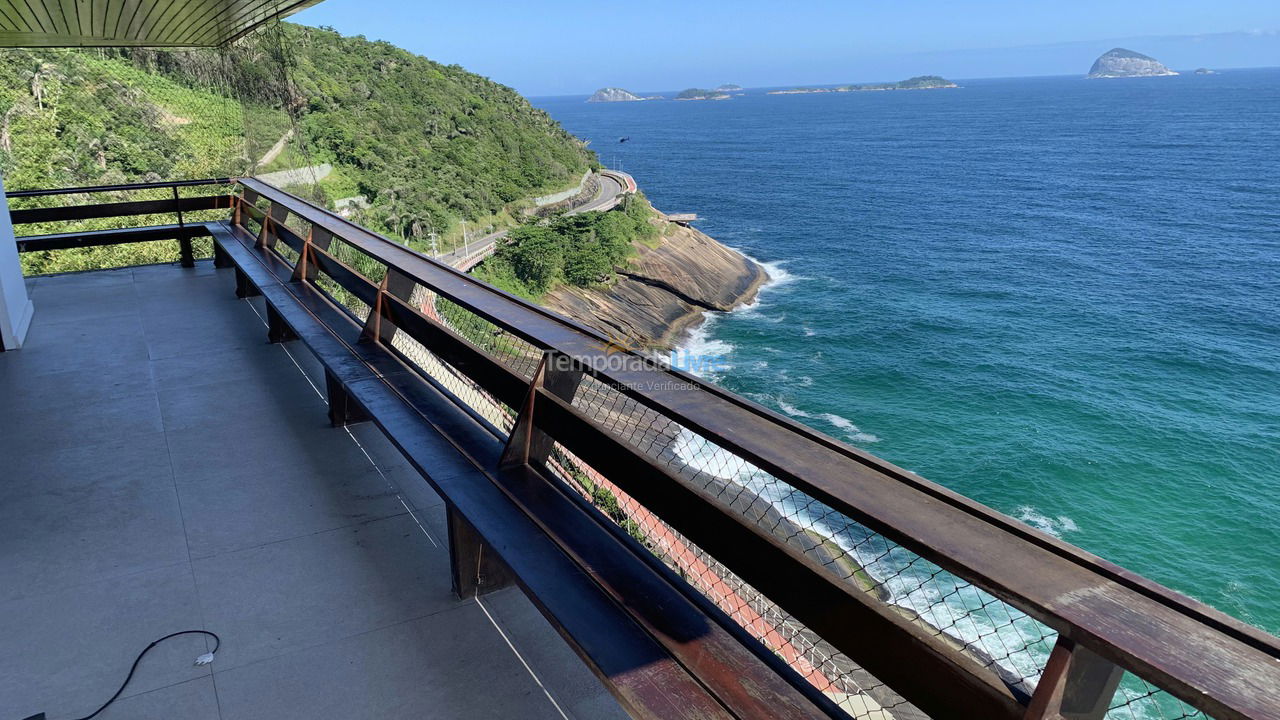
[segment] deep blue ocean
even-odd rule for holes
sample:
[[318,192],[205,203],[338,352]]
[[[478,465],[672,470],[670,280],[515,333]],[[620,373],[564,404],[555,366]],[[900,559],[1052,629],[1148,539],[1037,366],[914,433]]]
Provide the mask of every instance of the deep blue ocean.
[[770,96],[757,89],[727,101],[586,104],[585,96],[534,99],[573,134],[589,140],[604,164],[631,172],[658,209],[700,214],[699,229],[765,263],[775,278],[752,307],[711,319],[687,341],[697,352],[724,353],[730,367],[712,378],[720,384],[1254,624],[1280,633],[1280,68],[1164,78],[1088,81],[1078,77],[969,80],[954,90]]

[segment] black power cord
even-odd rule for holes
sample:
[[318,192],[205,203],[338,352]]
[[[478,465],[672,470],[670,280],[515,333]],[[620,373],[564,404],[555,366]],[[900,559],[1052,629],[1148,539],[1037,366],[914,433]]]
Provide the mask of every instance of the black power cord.
[[[133,677],[143,657],[160,643],[174,637],[190,634],[199,634],[212,637],[216,643],[212,651],[198,657],[194,664],[198,666],[206,665],[214,661],[214,656],[220,647],[221,642],[219,636],[211,631],[199,630],[184,630],[167,635],[152,642],[136,657],[129,672],[124,681],[114,695],[100,707],[92,713],[76,720],[91,720],[98,715],[119,698]],[[42,712],[24,719],[27,720],[46,720],[46,714]]]

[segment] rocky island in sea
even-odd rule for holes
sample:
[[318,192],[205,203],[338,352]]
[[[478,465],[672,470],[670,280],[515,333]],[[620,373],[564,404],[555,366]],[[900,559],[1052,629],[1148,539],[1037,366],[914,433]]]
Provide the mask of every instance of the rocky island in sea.
[[1140,77],[1175,76],[1179,74],[1149,56],[1122,48],[1115,48],[1104,54],[1095,61],[1087,77],[1093,79]]
[[734,92],[739,92],[744,89],[741,85],[731,84],[723,84],[714,89],[717,92],[727,93]]
[[608,87],[597,90],[586,102],[628,102],[663,99],[662,96],[650,96],[642,97],[621,88],[613,87]]
[[1199,75],[1214,75],[1219,74],[1215,71],[1207,68],[1199,68],[1194,71],[1194,74]]
[[677,100],[720,100],[729,99],[731,96],[727,93],[720,90],[712,90],[696,88],[690,88],[682,91],[674,98]]
[[942,89],[957,88],[957,84],[939,76],[933,75],[911,77],[910,79],[892,83],[860,84],[854,84],[830,88],[798,88],[787,90],[772,91],[768,93],[774,95],[869,91],[908,90]]

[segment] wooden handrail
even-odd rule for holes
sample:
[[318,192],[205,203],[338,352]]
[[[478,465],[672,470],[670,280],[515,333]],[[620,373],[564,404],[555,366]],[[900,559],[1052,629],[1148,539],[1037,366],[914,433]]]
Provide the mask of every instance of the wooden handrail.
[[135,191],[149,189],[217,185],[228,185],[234,182],[234,178],[209,178],[177,181],[166,181],[98,186],[23,190],[6,192],[6,196],[10,198],[40,197],[56,195]]

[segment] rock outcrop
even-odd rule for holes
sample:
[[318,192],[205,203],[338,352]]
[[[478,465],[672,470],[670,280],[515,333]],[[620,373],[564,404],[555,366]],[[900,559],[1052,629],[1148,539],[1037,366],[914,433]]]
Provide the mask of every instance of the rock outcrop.
[[1122,48],[1115,48],[1099,57],[1088,74],[1087,78],[1113,78],[1172,76],[1179,74],[1149,56]]
[[645,99],[634,94],[624,89],[615,87],[608,87],[597,90],[586,102],[619,102],[640,101]]
[[590,289],[563,286],[546,295],[542,304],[575,320],[612,336],[626,338],[648,348],[670,349],[679,341],[684,331],[700,323],[706,310],[727,311],[751,301],[769,276],[760,265],[693,228],[670,224],[660,245],[655,248],[640,245],[638,256],[619,273],[619,279],[606,288]]

